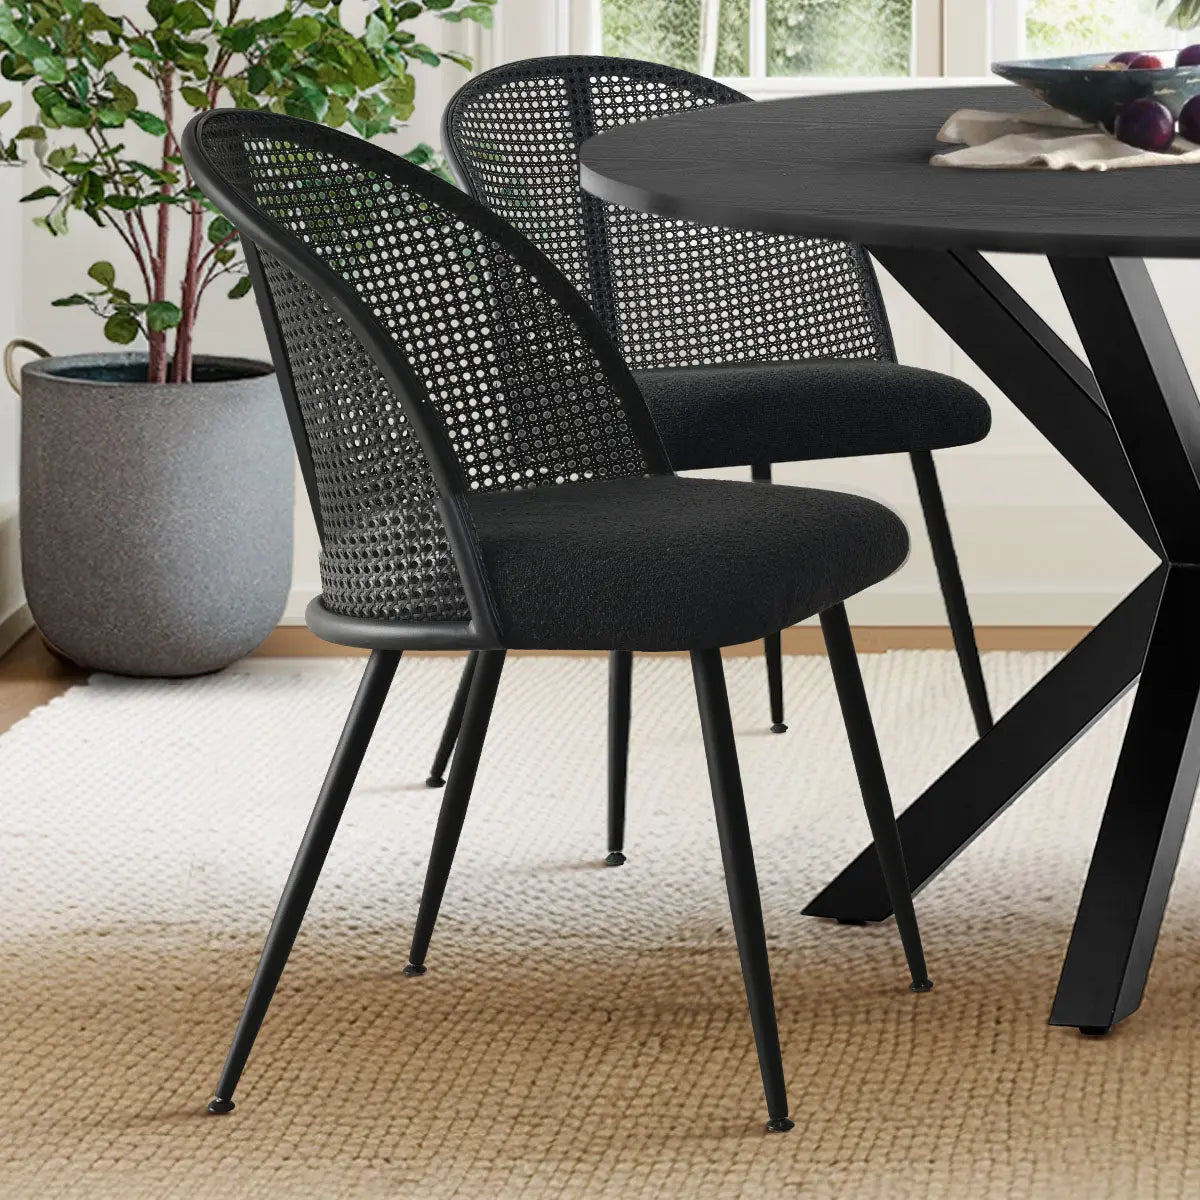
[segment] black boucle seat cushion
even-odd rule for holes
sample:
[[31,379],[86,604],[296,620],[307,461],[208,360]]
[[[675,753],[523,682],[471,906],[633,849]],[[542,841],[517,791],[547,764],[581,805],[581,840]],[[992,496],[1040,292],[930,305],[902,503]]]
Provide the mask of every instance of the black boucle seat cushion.
[[662,651],[718,647],[757,639],[812,615],[883,579],[903,563],[908,553],[908,534],[900,518],[885,506],[861,497],[832,491],[738,482],[660,476],[581,483],[471,496],[470,505],[505,644],[513,648]]
[[950,376],[883,360],[819,360],[662,369],[635,373],[672,464],[677,470],[809,460],[944,448],[977,442],[988,434],[992,417],[987,403],[975,389]]

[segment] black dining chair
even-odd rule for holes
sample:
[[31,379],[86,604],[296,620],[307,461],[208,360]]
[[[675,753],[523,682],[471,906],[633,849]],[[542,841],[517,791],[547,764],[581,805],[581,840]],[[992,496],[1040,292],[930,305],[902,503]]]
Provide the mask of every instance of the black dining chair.
[[[931,451],[979,441],[990,429],[990,408],[975,390],[950,376],[899,365],[871,261],[861,248],[840,242],[708,227],[606,205],[580,190],[578,151],[583,140],[612,127],[705,106],[745,102],[748,97],[710,79],[661,65],[614,58],[569,56],[541,58],[500,66],[469,80],[452,99],[444,115],[444,147],[466,189],[537,243],[589,301],[634,371],[675,470],[750,465],[753,480],[770,481],[772,463],[898,452],[909,453],[971,710],[980,736],[991,727],[992,718],[968,605]],[[623,864],[632,661],[626,651],[616,651],[610,664],[608,863]],[[441,786],[476,661],[469,656],[427,782]],[[772,731],[785,731],[780,633],[773,631],[764,640]]]
[[210,1111],[226,1113],[293,944],[404,649],[467,649],[479,652],[433,843],[406,974],[421,975],[466,812],[507,648],[690,651],[727,887],[772,1131],[790,1127],[761,908],[719,646],[750,640],[818,612],[841,670],[837,680],[868,815],[891,892],[915,991],[930,988],[899,841],[842,600],[894,571],[907,556],[907,535],[900,518],[875,501],[826,491],[674,477],[637,384],[598,319],[567,280],[532,243],[461,191],[372,144],[318,125],[258,111],[218,110],[194,117],[183,135],[183,159],[198,186],[240,232],[321,541],[322,594],[307,608],[308,625],[323,639],[372,652],[269,932]]

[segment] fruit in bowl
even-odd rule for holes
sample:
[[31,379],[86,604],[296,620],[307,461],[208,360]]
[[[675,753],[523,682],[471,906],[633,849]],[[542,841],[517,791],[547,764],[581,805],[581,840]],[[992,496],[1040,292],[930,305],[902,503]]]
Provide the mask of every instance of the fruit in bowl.
[[1146,97],[1132,100],[1120,110],[1115,119],[1113,132],[1118,139],[1130,145],[1143,149],[1160,152],[1167,150],[1175,139],[1175,120],[1170,111],[1162,104],[1151,98]]
[[1179,117],[1179,133],[1185,139],[1200,146],[1200,96],[1195,96],[1184,105]]
[[1165,106],[1175,120],[1188,100],[1200,93],[1200,44],[1179,52],[1134,50],[1044,59],[993,63],[993,72],[1020,85],[1052,107],[1112,130],[1119,112],[1134,100],[1151,99]]

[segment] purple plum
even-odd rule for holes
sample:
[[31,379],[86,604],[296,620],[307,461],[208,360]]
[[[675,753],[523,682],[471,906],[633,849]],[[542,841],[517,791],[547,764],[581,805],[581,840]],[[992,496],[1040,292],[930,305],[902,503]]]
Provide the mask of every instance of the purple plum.
[[1128,63],[1128,69],[1132,70],[1143,69],[1161,69],[1163,65],[1162,61],[1158,56],[1151,54],[1145,53],[1139,55]]
[[1108,61],[1112,64],[1122,64],[1127,66],[1135,59],[1141,56],[1142,51],[1125,51],[1115,55]]
[[1200,94],[1189,99],[1182,107],[1179,118],[1179,132],[1181,136],[1189,141],[1200,145]]
[[1200,65],[1200,43],[1196,43],[1184,48],[1179,51],[1176,58],[1176,67]]
[[1160,103],[1149,98],[1138,98],[1126,104],[1117,115],[1114,126],[1115,136],[1123,142],[1142,149],[1154,151],[1163,151],[1169,148],[1175,136],[1175,122],[1170,110]]

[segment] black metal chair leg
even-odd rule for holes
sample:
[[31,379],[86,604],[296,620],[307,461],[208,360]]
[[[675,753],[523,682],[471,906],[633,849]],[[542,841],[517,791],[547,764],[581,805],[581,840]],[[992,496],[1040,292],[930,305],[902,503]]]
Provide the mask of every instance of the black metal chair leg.
[[788,1106],[760,898],[720,650],[710,649],[692,652],[691,659],[729,899],[768,1110],[768,1131],[786,1131],[794,1126],[788,1115]]
[[983,737],[994,725],[972,620],[933,457],[929,451],[917,451],[910,455],[938,578],[949,620],[955,647],[978,734]]
[[879,862],[896,919],[912,979],[911,991],[926,992],[933,988],[928,974],[891,797],[845,608],[839,603],[822,613],[820,619],[854,763]]
[[[767,674],[771,725],[771,732],[778,734],[786,732],[788,727],[784,722],[784,705],[781,636],[779,632],[763,638],[764,656]],[[770,483],[772,479],[772,464],[759,464],[751,467],[752,481]]]
[[445,772],[459,735],[471,682],[476,668],[479,652],[471,651],[468,655],[446,720],[441,739],[426,781],[427,787],[436,788],[445,785]]
[[217,1114],[233,1111],[235,1090],[290,953],[384,703],[401,656],[400,652],[375,650],[370,657],[276,911],[213,1099],[207,1111]]
[[623,850],[625,831],[629,736],[631,715],[632,653],[627,651],[612,651],[609,660],[608,797],[608,851],[605,861],[608,866],[618,866],[627,862]]
[[464,822],[505,658],[505,650],[480,651],[465,707],[462,725],[439,815],[405,974],[411,976],[422,975],[426,972],[425,960]]

